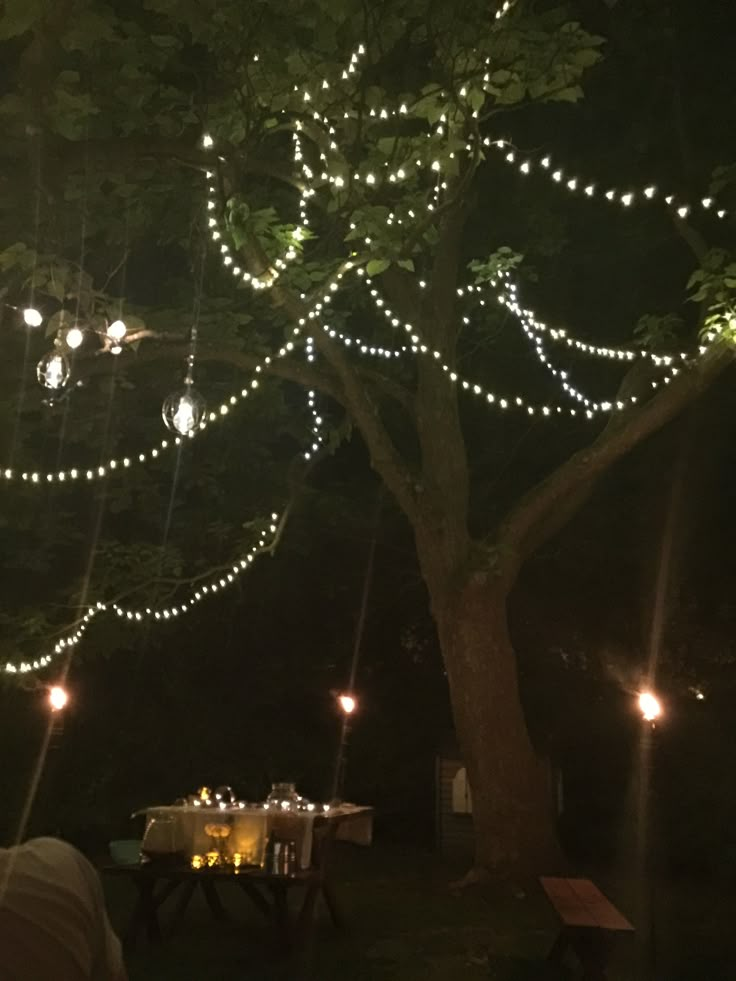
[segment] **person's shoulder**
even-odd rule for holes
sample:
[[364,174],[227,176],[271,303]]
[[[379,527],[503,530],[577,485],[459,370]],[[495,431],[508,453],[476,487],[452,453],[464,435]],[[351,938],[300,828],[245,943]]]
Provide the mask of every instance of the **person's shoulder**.
[[73,859],[85,861],[84,856],[76,847],[60,838],[50,837],[37,837],[27,841],[19,848],[27,853],[49,860]]

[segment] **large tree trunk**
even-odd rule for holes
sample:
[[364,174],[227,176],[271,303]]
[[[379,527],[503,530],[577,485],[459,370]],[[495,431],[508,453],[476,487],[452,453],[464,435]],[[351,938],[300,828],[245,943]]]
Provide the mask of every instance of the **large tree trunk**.
[[547,763],[537,755],[531,743],[520,698],[515,654],[508,634],[506,604],[508,588],[488,573],[475,573],[450,589],[430,586],[441,648],[447,672],[456,732],[471,786],[475,842],[475,865],[481,869],[535,873],[550,871],[560,863],[550,772]]

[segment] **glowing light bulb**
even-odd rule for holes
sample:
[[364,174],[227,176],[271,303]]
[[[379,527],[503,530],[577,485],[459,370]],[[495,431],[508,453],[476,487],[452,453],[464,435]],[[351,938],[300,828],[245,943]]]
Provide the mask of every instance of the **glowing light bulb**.
[[125,336],[127,332],[127,328],[123,320],[117,319],[110,324],[107,329],[107,336],[112,340],[119,343]]
[[48,701],[52,711],[56,712],[64,709],[68,703],[69,699],[68,693],[66,691],[63,687],[57,685],[51,687],[48,692]]
[[83,331],[79,327],[75,326],[66,331],[65,342],[68,347],[73,350],[77,349],[82,344],[84,337]]
[[190,431],[194,424],[194,416],[191,403],[186,398],[182,398],[176,411],[173,417],[174,426],[177,431],[184,434]]
[[650,692],[646,691],[639,694],[638,703],[642,716],[645,721],[654,722],[662,715],[662,705],[658,698]]
[[23,310],[23,318],[26,325],[30,327],[37,327],[41,325],[43,321],[41,313],[35,308],[30,307]]
[[347,716],[351,715],[357,708],[357,700],[352,695],[346,694],[342,694],[338,696],[338,702],[342,711]]

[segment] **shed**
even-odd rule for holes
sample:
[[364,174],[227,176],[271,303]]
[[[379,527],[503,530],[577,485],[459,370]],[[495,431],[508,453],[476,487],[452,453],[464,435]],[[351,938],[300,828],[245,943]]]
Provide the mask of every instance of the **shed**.
[[474,847],[474,834],[472,816],[472,798],[466,772],[455,739],[449,735],[442,743],[436,756],[435,769],[435,840],[438,851],[447,858],[468,860],[472,858]]
[[[464,764],[455,737],[449,734],[441,744],[435,760],[435,844],[438,851],[445,857],[452,859],[472,860],[474,849],[474,832],[472,816],[472,796]],[[550,767],[549,773],[558,818],[564,806],[562,774],[558,769]]]

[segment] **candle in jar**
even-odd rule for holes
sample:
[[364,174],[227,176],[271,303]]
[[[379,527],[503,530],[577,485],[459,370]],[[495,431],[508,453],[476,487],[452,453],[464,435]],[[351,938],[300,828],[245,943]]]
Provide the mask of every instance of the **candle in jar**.
[[191,865],[192,869],[201,869],[204,864],[204,858],[200,855],[193,855],[191,859]]

